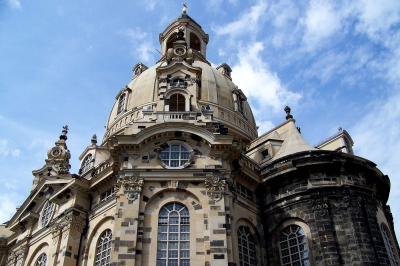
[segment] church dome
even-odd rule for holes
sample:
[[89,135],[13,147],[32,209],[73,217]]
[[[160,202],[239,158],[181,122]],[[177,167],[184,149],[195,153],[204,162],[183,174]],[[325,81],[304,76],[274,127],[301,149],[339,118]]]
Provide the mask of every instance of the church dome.
[[103,141],[114,135],[133,134],[141,129],[165,122],[186,122],[201,126],[214,122],[222,124],[231,132],[235,132],[249,141],[257,137],[257,129],[251,109],[243,92],[232,82],[231,73],[231,68],[225,63],[214,69],[206,59],[206,46],[208,42],[208,37],[197,23],[186,14],[184,14],[170,24],[160,36],[161,49],[163,53],[161,58],[153,67],[148,67],[139,62],[133,69],[134,77],[116,96],[116,100],[109,116]]

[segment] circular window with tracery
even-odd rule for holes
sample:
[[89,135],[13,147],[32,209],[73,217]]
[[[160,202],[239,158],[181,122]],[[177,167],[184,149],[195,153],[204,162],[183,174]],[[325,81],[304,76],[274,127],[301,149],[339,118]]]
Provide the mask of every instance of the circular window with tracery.
[[162,163],[164,167],[169,168],[183,168],[190,164],[192,149],[190,146],[185,143],[178,141],[180,142],[170,142],[166,143],[160,153],[160,158]]
[[43,227],[47,225],[50,221],[52,217],[54,211],[55,205],[55,204],[51,202],[47,202],[44,208],[43,209],[41,218],[41,222]]

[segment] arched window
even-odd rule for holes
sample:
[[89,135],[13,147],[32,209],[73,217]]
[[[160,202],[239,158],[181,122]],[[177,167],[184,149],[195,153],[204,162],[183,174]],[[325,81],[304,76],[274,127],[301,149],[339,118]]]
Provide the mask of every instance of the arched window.
[[96,250],[96,254],[94,266],[109,266],[110,264],[111,247],[112,243],[112,231],[108,229],[104,232],[103,232],[98,241],[97,247]]
[[280,238],[280,248],[281,262],[283,266],[288,265],[310,265],[308,250],[306,242],[306,237],[304,231],[300,226],[296,225],[289,225],[281,231]]
[[186,266],[190,266],[190,226],[189,211],[184,205],[177,203],[170,203],[162,208],[159,213],[158,226],[157,262],[157,266],[168,266],[166,265]]
[[238,239],[239,257],[240,265],[243,266],[249,266],[256,265],[256,257],[255,250],[254,239],[250,231],[247,227],[244,226],[240,226],[238,230]]
[[43,227],[47,226],[51,219],[53,215],[55,204],[51,202],[47,202],[44,208],[43,209],[42,213],[41,222]]
[[185,111],[185,97],[181,94],[174,94],[170,96],[169,107],[169,111]]
[[167,45],[166,50],[167,52],[169,48],[173,48],[173,44],[176,40],[177,34],[177,32],[174,32],[170,37],[167,42]]
[[192,33],[190,33],[190,48],[192,48],[192,49],[200,52],[201,48],[201,45],[200,40],[197,36],[196,34]]
[[238,97],[237,103],[238,111],[243,114],[243,99],[240,97]]
[[126,95],[125,93],[121,95],[119,99],[118,105],[117,114],[121,113],[124,109],[125,99]]
[[35,265],[36,266],[46,266],[47,259],[47,255],[44,253],[42,253],[39,257]]
[[390,261],[390,265],[394,266],[397,265],[397,261],[395,253],[390,236],[391,236],[387,229],[385,228],[383,224],[381,226],[381,232],[383,236],[384,241],[388,256]]
[[92,158],[92,154],[88,154],[85,158],[82,163],[81,171],[81,175],[82,174],[88,171],[91,167]]

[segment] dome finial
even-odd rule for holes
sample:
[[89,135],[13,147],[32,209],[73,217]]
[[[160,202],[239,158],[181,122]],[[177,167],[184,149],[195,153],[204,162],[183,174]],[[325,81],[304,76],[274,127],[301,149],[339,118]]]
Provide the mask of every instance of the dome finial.
[[60,140],[62,139],[66,141],[67,139],[67,134],[69,129],[67,125],[65,126],[63,126],[62,135],[59,136]]
[[286,116],[286,120],[293,119],[293,117],[290,113],[291,109],[289,106],[287,106],[284,108],[284,112],[285,111],[287,115]]
[[97,143],[97,137],[95,133],[92,137],[91,141],[92,145],[96,145]]
[[184,3],[182,3],[182,4],[184,8],[183,7],[182,12],[186,14],[187,10],[187,5]]

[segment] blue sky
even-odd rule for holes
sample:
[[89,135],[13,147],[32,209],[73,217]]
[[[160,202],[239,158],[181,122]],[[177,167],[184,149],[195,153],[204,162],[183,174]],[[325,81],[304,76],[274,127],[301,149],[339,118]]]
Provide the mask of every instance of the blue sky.
[[[391,177],[392,187],[389,203],[393,210],[397,232],[400,228],[400,188],[399,160],[400,140],[400,30],[400,0],[328,1],[265,1],[214,0],[198,1],[186,1],[189,15],[199,23],[210,37],[206,58],[215,66],[225,62],[231,66],[233,80],[247,95],[262,134],[285,120],[284,106],[289,105],[305,140],[313,145],[335,134],[340,126],[349,132],[355,143],[355,154],[376,162],[381,171]],[[0,0],[0,182],[0,222],[6,222],[29,193],[33,177],[30,171],[42,168],[48,150],[52,147],[66,124],[70,127],[67,143],[72,155],[72,172],[77,173],[79,166],[78,156],[89,144],[93,133],[102,138],[105,125],[116,95],[131,79],[133,66],[139,62],[151,67],[159,58],[158,36],[182,11],[181,1],[84,1],[46,1]]]

